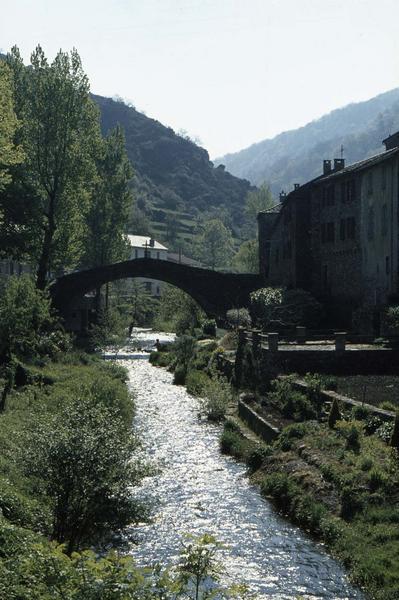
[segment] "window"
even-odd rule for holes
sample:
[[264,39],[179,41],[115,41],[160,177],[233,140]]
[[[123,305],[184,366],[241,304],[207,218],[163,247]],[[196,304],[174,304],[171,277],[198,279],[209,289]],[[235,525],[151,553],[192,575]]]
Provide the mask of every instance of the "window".
[[375,222],[374,207],[370,206],[368,212],[367,234],[369,240],[373,240],[374,238],[374,230]]
[[9,267],[9,273],[11,276],[14,275],[14,263],[11,261],[10,260]]
[[347,238],[350,239],[355,239],[356,233],[356,224],[355,219],[354,217],[350,217],[346,219],[346,230]]
[[136,256],[134,256],[136,260],[138,257],[138,249],[135,249],[134,254]]
[[334,243],[335,241],[335,226],[334,222],[327,222],[329,223],[325,223],[321,224],[321,242],[324,243]]
[[386,256],[385,263],[385,269],[387,276],[390,272],[390,257],[388,256]]
[[157,251],[156,256],[159,261],[160,258],[160,253],[161,252]]
[[279,262],[279,248],[276,248],[275,253],[275,263],[278,264]]
[[346,236],[346,223],[345,219],[341,219],[340,222],[340,240],[343,241],[345,240]]
[[347,201],[350,202],[354,201],[355,200],[356,188],[356,184],[354,179],[347,182]]
[[384,204],[381,209],[381,234],[384,238],[386,236],[388,229],[388,215],[387,204]]

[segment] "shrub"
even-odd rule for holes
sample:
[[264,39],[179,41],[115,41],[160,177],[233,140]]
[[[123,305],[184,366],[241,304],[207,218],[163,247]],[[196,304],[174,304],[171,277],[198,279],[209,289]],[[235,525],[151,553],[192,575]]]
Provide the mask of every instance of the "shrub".
[[188,335],[181,335],[176,340],[173,345],[172,351],[174,352],[177,364],[182,366],[186,374],[188,367],[189,363],[194,354],[195,348],[196,343],[194,338]]
[[393,412],[396,412],[397,408],[397,405],[389,401],[384,401],[379,404],[379,408],[381,408],[381,409]]
[[299,392],[294,391],[290,391],[289,395],[285,399],[285,400],[281,409],[282,414],[287,418],[291,418],[297,421],[302,421],[308,419],[312,419],[316,417],[316,413],[311,403],[305,395]]
[[178,365],[175,369],[173,383],[176,385],[183,385],[185,384],[186,374],[186,370],[183,365]]
[[24,447],[23,466],[27,475],[36,477],[51,503],[53,519],[52,539],[65,544],[69,554],[84,544],[91,544],[102,539],[111,530],[116,532],[138,517],[138,507],[131,494],[131,486],[140,479],[140,469],[133,459],[138,443],[131,433],[131,425],[125,423],[116,411],[106,406],[94,395],[73,398],[58,414],[46,419],[38,418],[28,436]]
[[341,420],[341,415],[338,402],[336,398],[334,398],[331,406],[329,415],[328,420],[328,424],[331,429],[333,429],[338,421]]
[[246,459],[248,455],[251,451],[253,444],[244,438],[240,432],[229,427],[225,427],[222,433],[220,440],[220,448],[222,453],[227,454],[233,456],[238,459]]
[[375,431],[376,435],[385,442],[389,443],[391,439],[394,427],[394,423],[392,422],[385,422]]
[[375,491],[380,488],[385,486],[387,482],[387,478],[385,474],[377,468],[374,468],[370,471],[369,476],[369,486],[371,491]]
[[352,415],[353,419],[358,420],[366,420],[370,415],[370,410],[366,407],[362,405],[357,405],[359,406],[354,406],[352,409]]
[[287,510],[290,506],[292,499],[298,494],[299,488],[289,477],[286,473],[272,473],[264,478],[261,484],[261,490],[264,495],[271,495],[276,502],[283,510]]
[[275,323],[278,326],[288,326],[292,327],[298,325],[313,326],[317,325],[321,318],[322,314],[322,306],[309,292],[299,289],[290,290],[279,288],[275,288],[267,287],[258,290],[250,294],[251,306],[251,313],[254,320],[261,324],[264,329]]
[[351,486],[347,485],[342,488],[340,500],[341,500],[341,515],[344,519],[349,520],[358,512],[362,509],[364,505],[364,501],[362,497],[357,490],[356,490]]
[[284,428],[280,434],[276,442],[277,446],[281,448],[283,451],[287,451],[291,449],[293,440],[303,438],[306,433],[307,433],[308,429],[306,424],[293,424]]
[[351,450],[358,451],[360,447],[360,440],[361,426],[359,423],[352,421],[342,421],[338,423],[336,428],[338,432],[346,441],[346,449]]
[[244,327],[251,327],[251,318],[249,312],[247,308],[238,308],[236,309],[232,309],[226,312],[226,318],[228,325],[232,328],[238,328],[239,326]]
[[215,337],[216,335],[216,321],[213,319],[207,319],[203,322],[202,326],[202,330],[203,334],[208,336]]
[[370,456],[366,456],[362,458],[360,464],[360,469],[365,472],[370,471],[373,465],[373,460]]
[[369,415],[364,425],[364,431],[366,435],[373,435],[382,424],[382,420],[378,417],[377,416]]
[[232,395],[231,387],[227,379],[220,375],[213,373],[212,377],[205,382],[203,389],[203,395],[200,399],[201,411],[205,413],[209,420],[218,421],[222,420],[224,418],[229,402],[231,401]]
[[272,451],[271,447],[263,444],[253,450],[249,455],[247,459],[247,464],[250,470],[254,472],[260,468],[268,457],[271,455]]
[[209,377],[201,371],[194,370],[190,370],[187,374],[185,380],[186,387],[188,392],[189,393],[194,396],[201,396],[205,388],[209,381]]
[[399,413],[396,413],[392,432],[390,440],[390,446],[399,449]]

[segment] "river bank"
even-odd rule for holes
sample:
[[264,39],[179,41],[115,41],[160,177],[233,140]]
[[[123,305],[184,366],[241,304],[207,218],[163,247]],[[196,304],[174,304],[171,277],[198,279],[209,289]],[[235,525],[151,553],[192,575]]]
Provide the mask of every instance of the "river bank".
[[[399,598],[399,506],[399,465],[397,451],[388,446],[392,425],[382,423],[358,408],[352,412],[342,410],[332,427],[327,424],[328,412],[322,410],[317,392],[319,382],[313,380],[309,395],[299,393],[286,384],[267,385],[270,392],[256,393],[256,405],[261,407],[264,416],[270,408],[282,432],[275,442],[267,445],[259,440],[259,445],[245,439],[236,423],[241,424],[236,412],[233,424],[228,422],[221,439],[222,450],[246,462],[252,472],[251,480],[259,485],[264,496],[270,499],[279,511],[312,535],[326,544],[333,555],[339,557],[355,581],[367,590],[370,597],[387,600]],[[186,370],[186,381],[191,382],[193,371],[210,375],[209,363],[205,368],[199,368],[195,350]],[[217,352],[224,352],[220,345],[216,348],[210,345],[209,362]],[[174,364],[169,359],[153,357],[153,363]]]
[[227,546],[222,556],[230,581],[240,581],[248,585],[257,600],[269,599],[290,600],[299,597],[317,599],[361,599],[363,595],[350,586],[342,569],[325,553],[324,549],[276,514],[272,507],[262,497],[257,488],[248,481],[245,467],[219,453],[220,425],[198,419],[198,400],[187,393],[184,387],[173,385],[173,375],[164,369],[156,369],[145,361],[134,361],[126,364],[137,407],[135,424],[145,442],[144,450],[161,469],[154,477],[146,478],[137,492],[138,496],[153,499],[154,509],[152,522],[133,528],[131,534],[136,543],[130,552],[140,564],[150,564],[160,560],[164,563],[173,562],[179,551],[181,540],[188,531],[198,536],[208,531]]

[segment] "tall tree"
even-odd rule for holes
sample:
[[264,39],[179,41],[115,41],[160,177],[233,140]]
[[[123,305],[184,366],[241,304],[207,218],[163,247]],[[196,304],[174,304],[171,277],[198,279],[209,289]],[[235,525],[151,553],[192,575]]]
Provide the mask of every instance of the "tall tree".
[[257,216],[259,212],[269,209],[276,203],[274,199],[269,186],[264,182],[259,188],[249,192],[246,197],[244,209],[247,223],[246,224],[246,228],[249,235],[253,237],[257,227]]
[[254,273],[259,273],[258,240],[254,239],[252,240],[248,240],[242,243],[238,251],[235,255],[233,261],[234,266],[241,272]]
[[213,269],[230,265],[233,253],[233,239],[231,233],[219,219],[212,219],[204,223],[203,231],[196,236],[195,241],[196,252],[198,259],[208,266]]
[[103,153],[97,162],[98,172],[98,177],[94,187],[93,200],[87,216],[87,230],[85,242],[84,265],[89,266],[95,266],[112,263],[127,257],[128,249],[126,239],[124,235],[132,202],[132,195],[128,184],[134,173],[126,153],[124,133],[118,125],[114,130],[109,133],[103,144]]
[[34,205],[36,220],[36,235],[37,285],[41,290],[46,286],[49,270],[75,265],[80,254],[85,214],[88,208],[91,190],[95,176],[95,156],[100,138],[98,111],[90,98],[88,80],[83,71],[80,58],[76,50],[66,53],[60,51],[50,65],[41,47],[37,46],[31,57],[31,68],[24,68],[18,49],[14,47],[6,59],[14,74],[14,89],[16,110],[23,123],[21,141],[25,154],[25,159],[23,171],[26,185],[31,191],[30,200]]
[[10,171],[10,167],[22,161],[22,154],[21,150],[15,143],[15,136],[18,125],[18,121],[14,110],[13,99],[12,74],[9,68],[4,61],[0,60],[0,193],[11,180]]

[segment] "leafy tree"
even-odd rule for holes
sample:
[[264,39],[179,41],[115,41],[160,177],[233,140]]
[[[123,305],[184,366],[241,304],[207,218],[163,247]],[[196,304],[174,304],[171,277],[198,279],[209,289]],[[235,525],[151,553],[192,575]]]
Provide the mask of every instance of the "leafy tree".
[[250,308],[252,319],[264,328],[271,325],[285,327],[293,327],[298,325],[313,326],[313,327],[319,323],[322,315],[322,307],[318,301],[307,291],[299,289],[288,290],[288,289],[267,287],[258,290],[250,294],[251,304]]
[[233,260],[233,264],[240,272],[247,273],[259,273],[258,241],[255,238],[252,240],[248,240],[242,243],[238,251],[235,255]]
[[50,65],[41,47],[37,46],[31,57],[30,69],[25,69],[17,47],[13,49],[6,59],[14,75],[14,90],[16,111],[23,124],[21,131],[21,144],[25,155],[22,174],[31,201],[29,226],[32,239],[36,242],[36,259],[38,264],[37,285],[41,290],[45,287],[49,271],[76,264],[80,254],[85,215],[87,211],[95,175],[95,158],[100,138],[98,112],[89,94],[89,85],[77,51],[73,50],[70,54],[60,51]]
[[176,332],[179,335],[188,332],[193,332],[195,328],[200,327],[204,317],[204,313],[197,303],[187,294],[178,288],[171,286],[164,286],[160,300],[158,316],[155,319],[154,326]]
[[24,467],[30,475],[35,475],[46,497],[50,499],[53,516],[52,539],[66,544],[66,552],[70,554],[84,545],[102,541],[103,536],[111,531],[117,531],[134,521],[139,514],[137,505],[132,498],[130,487],[141,479],[142,465],[133,459],[138,443],[132,434],[130,422],[125,422],[115,408],[106,406],[101,397],[101,390],[86,392],[82,390],[81,396],[67,403],[61,412],[46,420],[38,419],[25,444]]
[[228,266],[231,262],[233,251],[233,239],[231,233],[219,219],[213,219],[206,222],[201,233],[196,236],[195,241],[196,253],[199,260],[213,269]]
[[259,212],[270,209],[276,203],[269,186],[265,182],[257,189],[248,192],[245,201],[245,210],[244,208],[247,224],[248,232],[252,232],[252,234],[257,230],[257,216]]
[[13,99],[12,76],[11,71],[4,61],[0,60],[0,161],[0,193],[10,181],[9,167],[22,161],[22,156],[21,149],[15,145],[15,134],[19,124],[14,110]]
[[51,315],[50,300],[47,294],[41,290],[37,290],[32,279],[27,274],[20,277],[10,277],[0,297],[0,356],[7,359],[14,354],[20,357],[30,357],[41,353],[41,348],[45,345],[46,336],[50,335],[56,325],[56,319]]
[[85,242],[85,249],[84,264],[91,267],[100,265],[109,264],[127,258],[128,252],[128,246],[124,235],[129,211],[132,201],[132,197],[129,187],[129,182],[133,173],[131,165],[126,154],[124,133],[118,125],[114,130],[110,132],[104,141],[102,154],[97,162],[98,176],[93,193],[93,199],[87,217],[87,232]]

